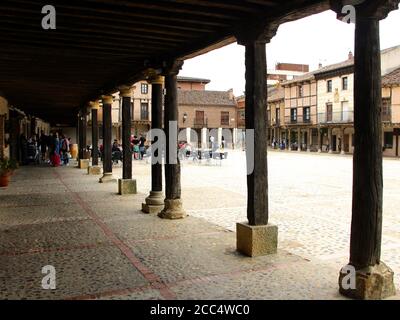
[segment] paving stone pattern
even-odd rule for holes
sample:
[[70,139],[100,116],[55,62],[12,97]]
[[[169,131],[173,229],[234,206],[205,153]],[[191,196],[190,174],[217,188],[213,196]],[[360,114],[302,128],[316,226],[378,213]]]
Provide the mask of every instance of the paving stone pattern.
[[[117,183],[98,184],[98,176],[90,176],[73,166],[59,168],[26,166],[16,172],[9,187],[0,189],[0,299],[344,299],[338,294],[337,281],[339,269],[347,262],[351,213],[351,158],[346,156],[277,152],[269,152],[269,187],[270,221],[279,227],[278,254],[254,258],[244,257],[236,251],[235,223],[246,221],[246,177],[244,152],[232,151],[222,165],[182,161],[182,199],[189,218],[172,221],[141,213],[140,208],[150,188],[150,164],[145,161],[133,161],[133,174],[138,186],[138,194],[119,196]],[[400,268],[400,218],[397,210],[400,204],[400,160],[384,160],[385,179],[383,241],[382,258],[396,272],[396,287],[400,288],[399,280]],[[42,289],[42,266],[51,265],[56,268],[56,290]],[[115,166],[113,170],[116,177],[121,177],[121,166]]]

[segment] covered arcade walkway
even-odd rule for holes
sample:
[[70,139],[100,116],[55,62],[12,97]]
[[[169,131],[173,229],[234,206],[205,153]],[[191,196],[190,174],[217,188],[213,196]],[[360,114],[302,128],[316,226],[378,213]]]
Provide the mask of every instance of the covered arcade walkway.
[[[94,298],[115,299],[331,299],[342,298],[337,291],[337,270],[324,264],[312,262],[280,249],[278,254],[254,258],[246,257],[236,252],[235,234],[202,219],[190,216],[182,220],[160,219],[156,216],[142,213],[139,208],[147,194],[143,193],[121,197],[115,193],[115,184],[99,184],[94,176],[87,175],[85,171],[70,167],[51,168],[28,166],[18,170],[9,189],[0,191],[0,226],[0,299],[37,299],[41,298],[62,299],[90,299]],[[42,267],[50,264],[56,269],[56,290],[44,290],[41,285]],[[189,191],[184,195],[189,209],[199,208],[198,195]],[[208,208],[218,208],[222,197],[215,197],[208,200]],[[148,170],[139,169],[138,181],[145,183],[148,179]],[[202,188],[204,193],[210,188]]]
[[[102,170],[102,177],[81,176],[72,168],[60,177],[57,171],[43,178],[41,169],[23,169],[16,175],[30,179],[40,192],[26,192],[32,186],[22,183],[22,198],[18,192],[18,184],[14,184],[5,192],[13,192],[0,203],[5,208],[16,206],[45,207],[41,213],[45,218],[53,198],[55,205],[74,206],[85,218],[70,217],[71,228],[63,227],[61,221],[54,224],[55,233],[48,239],[49,232],[39,232],[48,224],[38,225],[38,233],[34,232],[35,224],[24,232],[17,232],[18,241],[13,240],[12,230],[1,232],[5,239],[0,245],[11,241],[8,246],[15,249],[26,245],[27,251],[42,243],[54,250],[42,254],[55,254],[53,262],[71,239],[71,247],[88,247],[99,246],[99,250],[118,250],[114,259],[105,263],[115,264],[115,269],[125,270],[123,260],[132,266],[127,284],[140,287],[150,283],[165,299],[176,295],[167,283],[176,283],[199,257],[208,267],[198,269],[199,275],[213,268],[220,268],[247,277],[246,262],[258,271],[257,261],[264,261],[263,267],[276,258],[278,230],[270,221],[268,180],[267,151],[266,71],[267,63],[265,46],[274,36],[280,24],[330,9],[343,16],[343,5],[352,4],[356,12],[355,25],[354,107],[355,147],[353,167],[352,212],[349,265],[343,270],[329,271],[329,280],[340,278],[339,285],[341,294],[354,298],[379,299],[394,295],[393,271],[381,261],[383,184],[382,177],[381,100],[379,22],[398,6],[399,0],[331,1],[292,0],[284,1],[240,0],[235,2],[175,0],[134,1],[88,0],[52,3],[57,10],[57,30],[44,30],[39,26],[42,7],[34,0],[1,1],[0,37],[8,43],[0,50],[0,91],[9,104],[53,124],[74,124],[78,128],[80,168],[92,164],[88,172],[98,174]],[[152,165],[150,194],[144,201],[136,204],[134,199],[110,196],[114,183],[98,184],[115,181],[111,160],[112,94],[118,91],[122,97],[123,167],[119,188],[120,193],[135,190],[135,170],[130,149],[132,84],[139,80],[146,80],[152,84],[152,128],[162,128],[163,122],[167,140],[165,158],[175,158],[174,149],[177,133],[169,129],[168,124],[178,120],[177,91],[177,75],[186,59],[236,41],[245,47],[246,83],[245,117],[248,141],[246,151],[248,169],[247,182],[247,222],[237,224],[237,251],[254,259],[238,256],[234,246],[229,253],[222,244],[226,233],[221,233],[215,242],[209,243],[196,240],[189,251],[194,255],[182,262],[188,268],[179,268],[167,253],[176,246],[183,251],[181,242],[171,240],[171,247],[163,248],[168,240],[151,243],[142,240],[158,230],[155,238],[172,237],[175,229],[184,230],[186,225],[200,223],[194,219],[186,218],[185,205],[181,198],[181,170],[179,161]],[[84,252],[82,260],[89,259],[86,267],[71,256],[60,268],[76,268],[93,276],[99,275],[99,286],[85,288],[85,293],[107,283],[118,283],[118,272],[112,273]],[[101,107],[104,162],[100,168],[96,151],[90,159],[86,159],[86,127],[91,113],[93,145],[98,146],[98,112]],[[114,229],[112,217],[119,212],[113,209],[114,200],[122,213],[143,209],[160,217],[135,215],[122,224],[122,228],[133,225],[125,235],[118,235],[118,228]],[[12,250],[4,255],[12,260],[2,268],[6,281],[12,281],[16,270],[28,270],[31,261],[17,261],[30,255],[18,255]],[[268,280],[268,273],[250,287],[247,283],[243,289],[251,292],[263,282],[262,290],[274,290],[274,272],[283,272],[290,283],[290,267],[285,271],[277,261]],[[63,280],[69,283],[63,288],[74,287],[80,292],[70,292],[65,295],[79,295],[84,285],[79,278]],[[348,287],[343,280],[349,269],[354,270],[355,287]],[[35,287],[35,277],[28,276],[24,285],[10,290],[22,290],[31,282]],[[294,283],[303,283],[307,277],[302,272],[301,279],[293,278]],[[105,201],[104,207],[93,207],[92,202]],[[10,131],[11,146],[18,133]],[[162,257],[170,261],[157,268]],[[139,250],[141,244],[147,247],[146,253]],[[151,228],[146,231],[146,221],[150,221]],[[205,229],[209,232],[215,227],[208,225]],[[133,237],[135,247],[127,241]],[[113,255],[103,254],[106,261]],[[79,229],[89,224],[89,230]],[[162,270],[171,264],[172,269]],[[145,254],[153,254],[144,260]],[[182,289],[182,295],[190,293]],[[252,142],[256,151],[249,147]]]

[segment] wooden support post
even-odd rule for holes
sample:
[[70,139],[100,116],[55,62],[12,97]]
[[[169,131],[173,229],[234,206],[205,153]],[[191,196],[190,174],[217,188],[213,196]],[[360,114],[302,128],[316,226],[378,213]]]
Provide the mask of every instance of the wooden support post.
[[115,181],[112,174],[112,157],[111,159],[112,153],[111,147],[112,139],[112,120],[111,113],[113,98],[110,94],[102,97],[103,121],[103,176],[99,180],[100,183],[111,181]]
[[[242,253],[249,256],[255,256],[276,253],[277,249],[277,227],[268,223],[269,218],[268,205],[268,179],[267,156],[267,125],[268,117],[266,108],[267,96],[266,69],[267,71],[266,50],[266,42],[272,37],[268,31],[270,25],[260,29],[256,28],[248,28],[248,34],[238,34],[237,39],[239,44],[245,45],[245,65],[246,69],[245,76],[246,81],[245,88],[245,99],[246,149],[247,171],[247,213],[248,223],[237,223],[237,250]],[[248,136],[253,137],[252,143],[248,140]]]
[[179,157],[177,156],[178,122],[177,84],[177,75],[183,64],[183,60],[175,60],[166,63],[163,71],[165,78],[165,86],[166,92],[164,112],[164,128],[166,135],[166,148],[165,171],[165,192],[164,209],[157,215],[161,218],[174,219],[184,218],[186,214],[182,207],[181,194],[181,181],[180,177],[181,173]]
[[[145,203],[142,204],[142,211],[146,213],[160,213],[164,207],[164,199],[162,191],[163,188],[162,183],[162,163],[154,163],[152,158],[151,173],[151,190],[149,196],[145,199]],[[162,129],[162,93],[164,81],[164,77],[157,75],[155,75],[148,80],[152,86],[152,104],[151,115],[152,119],[151,126],[152,129]],[[161,150],[154,150],[154,157],[159,157]],[[157,143],[158,139],[157,137],[152,141],[152,145],[153,144]]]
[[[395,3],[397,6],[399,1],[369,1],[357,6],[356,11],[355,47],[354,86],[354,122],[355,138],[353,162],[353,182],[352,215],[349,264],[345,270],[341,270],[339,280],[340,292],[347,296],[360,299],[380,299],[396,294],[393,282],[393,271],[380,261],[382,229],[382,204],[383,188],[382,165],[381,94],[381,68],[379,30],[379,20],[386,16]],[[354,286],[349,288],[347,281],[349,267],[354,268],[356,272],[353,276],[355,277]]]
[[132,179],[132,161],[131,138],[131,130],[132,112],[131,108],[132,88],[130,87],[120,87],[120,98],[122,98],[122,138],[123,160],[123,166],[122,175],[123,179]]
[[93,102],[92,105],[91,113],[92,117],[92,166],[98,166],[98,154],[99,156],[98,146],[98,102]]
[[132,110],[131,98],[133,94],[131,86],[121,86],[119,89],[119,94],[122,101],[122,149],[123,155],[122,166],[123,164],[122,173],[122,179],[118,179],[118,192],[120,195],[131,194],[137,194],[137,187],[136,180],[132,179],[132,159],[131,136]]
[[98,164],[99,151],[98,146],[98,113],[99,105],[98,101],[93,101],[89,103],[89,104],[91,111],[91,122],[92,128],[91,132],[92,136],[92,153],[91,151],[92,159],[92,165],[87,167],[88,173],[88,174],[93,175],[97,175],[101,174],[101,169]]

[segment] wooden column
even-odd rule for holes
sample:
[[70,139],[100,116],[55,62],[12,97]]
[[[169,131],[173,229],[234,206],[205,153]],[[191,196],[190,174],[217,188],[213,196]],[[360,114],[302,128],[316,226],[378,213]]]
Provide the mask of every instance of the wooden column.
[[112,136],[112,119],[111,115],[113,99],[111,95],[102,96],[103,126],[103,176],[99,180],[100,183],[115,180],[112,176],[112,160],[111,156],[112,150],[111,152]]
[[329,151],[327,152],[332,153],[333,151],[333,142],[332,131],[333,131],[331,127],[328,127],[328,141]]
[[386,16],[396,1],[370,1],[356,7],[355,48],[354,85],[354,126],[355,134],[353,164],[352,214],[349,265],[355,268],[356,272],[355,287],[350,289],[343,285],[347,272],[341,272],[339,280],[340,292],[345,295],[355,298],[368,299],[379,299],[395,294],[395,289],[393,283],[393,271],[380,261],[381,249],[382,225],[382,206],[383,188],[382,165],[381,96],[381,58],[379,35],[379,20]]
[[292,130],[288,129],[288,134],[287,141],[288,139],[287,148],[290,152],[292,150],[291,147],[291,131]]
[[[164,78],[160,76],[151,81],[152,87],[152,108],[151,112],[152,116],[152,129],[162,129],[162,94]],[[152,165],[151,171],[152,173],[152,191],[157,191],[162,192],[162,163],[156,163]],[[159,156],[159,152],[157,149],[155,156]],[[156,138],[153,142],[157,142]]]
[[79,121],[79,160],[84,159],[85,159],[85,154],[87,143],[86,135],[87,125],[87,116],[86,111],[81,110],[80,114]]
[[258,41],[252,41],[245,45],[245,59],[246,71],[245,76],[246,80],[245,93],[245,121],[246,129],[254,130],[254,145],[257,149],[246,148],[246,157],[249,159],[254,158],[254,168],[252,172],[247,175],[247,217],[250,225],[264,225],[268,224],[268,182],[267,159],[267,142],[265,138],[267,126],[267,112],[265,107],[267,99],[266,80],[266,50],[265,48],[266,42]]
[[92,166],[98,166],[98,155],[99,157],[98,143],[98,102],[95,102],[91,103],[92,110],[91,108],[92,123]]
[[178,121],[177,84],[177,75],[183,64],[183,61],[179,60],[175,60],[166,63],[163,71],[165,78],[165,86],[166,92],[164,112],[164,128],[166,136],[166,149],[165,172],[165,192],[164,209],[157,215],[162,218],[173,219],[185,218],[186,214],[182,207],[181,195],[180,162],[177,153],[177,147],[178,129],[177,125]]
[[[267,85],[266,81],[267,77],[266,43],[272,37],[268,31],[270,26],[265,26],[261,29],[257,27],[247,29],[248,34],[240,34],[237,36],[239,44],[245,45],[245,78],[246,82],[245,87],[245,114],[246,136],[247,188],[247,213],[248,223],[237,223],[237,250],[242,253],[249,256],[255,256],[275,253],[277,249],[277,235],[278,231],[276,226],[269,224],[268,185],[267,142],[266,136],[267,132],[268,115],[266,106],[267,104]],[[252,141],[247,138],[251,136]],[[275,28],[272,33],[276,32]]]
[[[142,204],[142,211],[146,213],[159,213],[164,207],[164,200],[162,192],[163,188],[162,183],[162,163],[155,163],[152,158],[151,171],[151,190],[149,196],[145,199],[145,203]],[[151,84],[152,95],[151,118],[151,129],[162,129],[162,107],[163,89],[164,77],[158,75],[154,75],[148,80]],[[154,157],[159,157],[161,150],[153,150]],[[152,145],[158,142],[158,138],[157,137],[152,141]]]
[[132,89],[131,87],[120,87],[120,96],[122,99],[122,142],[123,156],[122,179],[132,179],[132,160],[131,139],[131,135],[132,111],[131,107]]

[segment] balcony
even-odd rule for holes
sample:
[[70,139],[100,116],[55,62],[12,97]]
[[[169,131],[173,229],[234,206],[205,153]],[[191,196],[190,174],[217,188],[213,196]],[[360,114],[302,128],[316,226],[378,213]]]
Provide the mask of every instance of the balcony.
[[318,123],[326,124],[335,123],[353,123],[354,119],[354,112],[352,111],[346,111],[342,112],[330,112],[318,113]]
[[307,124],[311,124],[313,123],[312,118],[315,116],[311,115],[310,118],[306,118],[301,116],[295,117],[297,118],[293,118],[290,116],[286,116],[285,119],[285,124],[288,125],[293,125],[300,124],[302,125]]

